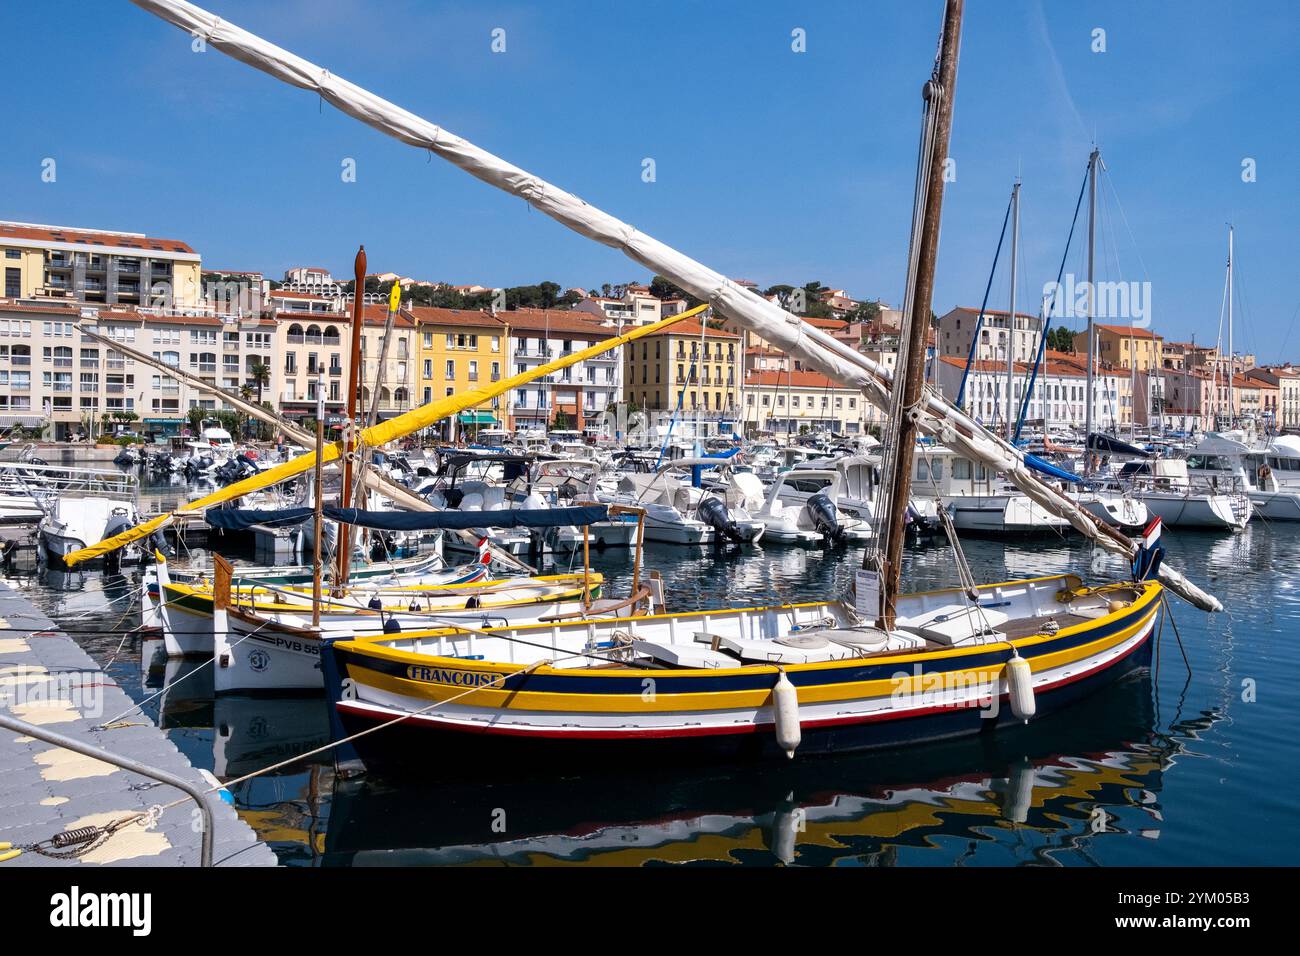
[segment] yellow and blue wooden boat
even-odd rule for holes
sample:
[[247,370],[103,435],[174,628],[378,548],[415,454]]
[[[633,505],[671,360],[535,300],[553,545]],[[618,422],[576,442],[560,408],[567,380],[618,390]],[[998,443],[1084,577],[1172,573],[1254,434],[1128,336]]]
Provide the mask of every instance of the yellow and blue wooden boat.
[[901,596],[895,630],[885,632],[860,620],[852,605],[841,601],[511,626],[474,631],[451,629],[334,641],[323,649],[323,667],[336,718],[335,737],[394,722],[349,744],[367,768],[438,773],[438,767],[501,761],[557,767],[609,760],[752,759],[886,747],[990,730],[1054,710],[1147,663],[1163,588],[1150,580],[1087,588],[1072,574],[980,586],[977,599],[958,589]]

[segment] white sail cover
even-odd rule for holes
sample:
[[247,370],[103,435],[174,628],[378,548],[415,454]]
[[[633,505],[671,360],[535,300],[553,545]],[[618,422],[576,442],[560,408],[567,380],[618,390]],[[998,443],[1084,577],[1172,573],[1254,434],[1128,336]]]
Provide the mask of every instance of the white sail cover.
[[[347,114],[392,137],[438,155],[486,183],[521,198],[540,211],[582,235],[619,250],[633,260],[668,279],[784,351],[838,381],[859,388],[873,405],[887,410],[891,372],[863,354],[717,272],[563,190],[424,119],[184,0],[131,0],[136,4],[228,55],[292,85],[312,91]],[[923,406],[914,410],[921,431],[1005,474],[1024,493],[1111,552],[1133,559],[1137,546],[1037,478],[1025,465],[1023,454],[989,432],[935,392],[927,391]],[[1167,565],[1160,566],[1159,578],[1166,586],[1200,608],[1211,611],[1223,610],[1220,602]]]

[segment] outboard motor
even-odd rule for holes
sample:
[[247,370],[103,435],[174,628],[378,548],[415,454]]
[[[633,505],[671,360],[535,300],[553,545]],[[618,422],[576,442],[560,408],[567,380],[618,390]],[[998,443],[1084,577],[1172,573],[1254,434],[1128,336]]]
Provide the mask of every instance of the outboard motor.
[[844,539],[845,531],[839,521],[836,506],[825,493],[811,495],[806,504],[815,529],[829,542],[838,543]]
[[718,535],[723,536],[734,542],[744,542],[748,539],[732,519],[728,513],[725,503],[717,497],[707,496],[700,501],[697,510],[697,517],[706,524],[714,528]]
[[166,557],[173,557],[173,552],[168,543],[163,529],[159,528],[150,536],[149,541],[153,549],[161,553]]
[[[106,524],[102,540],[106,540],[133,527],[133,521],[125,508],[114,508]],[[122,557],[121,549],[117,549],[106,554],[104,558],[106,573],[113,574],[120,572]]]

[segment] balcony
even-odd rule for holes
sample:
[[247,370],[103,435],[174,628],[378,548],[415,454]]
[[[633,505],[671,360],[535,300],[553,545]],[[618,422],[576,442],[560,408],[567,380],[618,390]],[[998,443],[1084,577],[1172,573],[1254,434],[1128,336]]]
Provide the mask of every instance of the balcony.
[[107,383],[105,389],[107,394],[125,394],[125,385],[121,383]]
[[73,359],[70,357],[55,357],[53,360],[53,367],[69,368],[73,367]]
[[62,270],[71,269],[73,266],[73,260],[69,258],[52,257],[46,260],[46,268]]
[[126,359],[114,359],[110,358],[106,360],[106,367],[109,369],[124,369],[126,366]]
[[343,372],[341,366],[330,366],[327,373],[331,376],[341,376]]
[[26,381],[15,379],[10,382],[10,391],[21,391],[26,392],[31,390],[31,385],[30,380]]
[[51,390],[55,392],[72,392],[72,382],[55,382],[50,385]]
[[98,369],[100,365],[100,362],[98,358],[90,359],[92,358],[82,358],[80,361],[80,367]]
[[233,342],[227,341],[223,343],[223,351],[232,353],[239,351],[240,346],[238,342]]
[[31,359],[30,355],[13,355],[11,358],[11,364],[18,366],[31,366]]

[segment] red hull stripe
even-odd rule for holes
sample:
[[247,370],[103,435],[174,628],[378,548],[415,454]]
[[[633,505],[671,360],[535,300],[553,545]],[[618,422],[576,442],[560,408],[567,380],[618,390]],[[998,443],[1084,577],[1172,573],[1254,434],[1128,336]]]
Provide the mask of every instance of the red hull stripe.
[[[594,739],[612,740],[735,735],[761,732],[770,733],[770,723],[749,723],[730,726],[591,730],[537,729],[470,724],[449,721],[430,715],[412,715],[410,721],[438,724],[440,729],[462,733],[573,740]],[[948,705],[937,705],[903,712],[802,720],[801,726],[807,728],[829,727],[903,719],[962,709]],[[1121,655],[1087,670],[1035,688],[1035,694],[1066,686],[1099,673],[1127,658],[1151,637],[1149,631],[1144,637]],[[338,701],[335,706],[341,711],[378,724],[392,719],[395,715],[390,712],[380,714],[347,701]],[[1001,694],[999,700],[1008,701],[1009,694]]]

